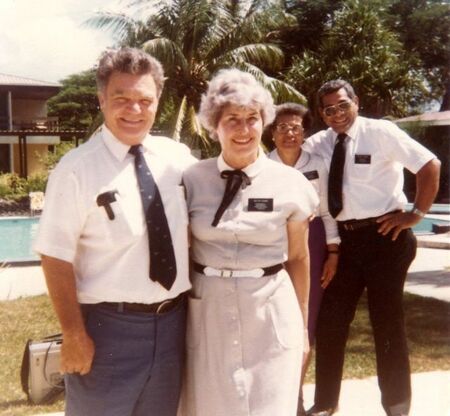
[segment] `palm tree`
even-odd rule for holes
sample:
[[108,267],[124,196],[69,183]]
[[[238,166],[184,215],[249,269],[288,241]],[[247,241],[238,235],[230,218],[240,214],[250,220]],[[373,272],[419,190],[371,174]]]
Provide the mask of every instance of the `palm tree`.
[[191,145],[201,144],[205,147],[209,146],[206,132],[201,128],[196,115],[199,105],[201,94],[206,90],[207,82],[215,72],[222,68],[232,66],[250,72],[270,90],[276,102],[288,101],[305,102],[304,96],[288,84],[275,78],[283,68],[284,58],[281,48],[270,41],[274,34],[287,25],[295,24],[295,20],[274,2],[257,0],[248,1],[230,0],[226,1],[206,0],[135,0],[127,6],[127,13],[98,13],[87,21],[88,25],[113,32],[119,44],[140,47],[159,59],[163,64],[168,78],[161,102],[161,118],[168,128],[173,138],[179,141],[181,137]]

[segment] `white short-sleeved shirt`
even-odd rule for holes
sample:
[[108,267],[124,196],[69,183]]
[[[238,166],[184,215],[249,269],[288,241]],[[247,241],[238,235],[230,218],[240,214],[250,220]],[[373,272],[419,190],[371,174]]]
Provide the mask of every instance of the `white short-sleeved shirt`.
[[[327,193],[328,181],[328,172],[325,164],[323,160],[320,156],[312,154],[302,151],[296,163],[293,167],[303,173],[303,174],[311,183],[319,196],[319,206],[316,214],[321,217],[325,227],[327,244],[340,244],[340,239],[338,233],[337,224],[333,217],[330,214],[328,210],[328,197]],[[269,158],[280,163],[283,163],[278,153],[277,149],[275,149],[267,155]]]
[[[170,291],[149,279],[149,258],[148,235],[134,165],[134,156],[128,153],[130,147],[120,141],[103,125],[100,130],[87,142],[65,155],[50,176],[45,197],[45,208],[42,215],[34,248],[38,253],[60,259],[73,264],[76,280],[78,300],[82,303],[96,303],[105,301],[151,303],[174,297],[190,288],[188,276],[187,217],[184,192],[181,182],[183,169],[196,162],[187,147],[167,138],[148,136],[142,142],[147,163],[152,172],[161,194],[174,246],[177,266],[177,278]],[[108,191],[115,191],[115,201],[110,204],[115,218],[109,219],[105,209],[96,202],[98,195]]]
[[[407,201],[403,188],[404,183],[403,168],[405,167],[415,174],[422,167],[436,156],[416,141],[390,121],[370,119],[358,116],[347,133],[346,160],[344,169],[343,188],[343,208],[336,219],[340,221],[376,217],[397,209],[403,209]],[[308,138],[303,145],[303,150],[322,156],[329,168],[337,136],[336,132],[329,128]]]
[[186,188],[190,223],[192,231],[192,259],[201,264],[219,269],[244,270],[270,266],[287,261],[287,222],[305,220],[314,212],[318,204],[318,197],[313,187],[300,172],[288,166],[272,161],[261,152],[258,159],[243,170],[251,180],[251,184],[244,189],[240,189],[216,227],[211,226],[215,214],[222,200],[226,183],[219,175],[222,170],[234,170],[226,164],[222,156],[202,161],[188,169],[182,177]]

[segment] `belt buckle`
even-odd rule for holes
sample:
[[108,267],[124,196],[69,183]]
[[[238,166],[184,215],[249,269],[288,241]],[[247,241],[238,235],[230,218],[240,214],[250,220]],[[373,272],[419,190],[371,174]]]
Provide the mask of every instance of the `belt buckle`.
[[165,306],[170,304],[174,301],[171,299],[170,300],[166,300],[160,303],[157,308],[155,313],[157,314],[162,313]]
[[233,275],[233,271],[231,270],[221,270],[220,273],[220,277],[225,278],[231,278]]

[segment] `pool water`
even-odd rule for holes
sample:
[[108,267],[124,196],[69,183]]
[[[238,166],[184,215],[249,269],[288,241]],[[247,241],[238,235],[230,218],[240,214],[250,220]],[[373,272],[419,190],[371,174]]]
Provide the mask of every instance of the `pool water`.
[[11,262],[19,261],[20,262],[39,260],[39,256],[32,251],[32,243],[36,235],[38,226],[39,218],[35,217],[25,218],[27,217],[16,217],[14,218],[0,218],[0,262],[6,261]]
[[[0,262],[20,262],[35,261],[39,260],[39,256],[32,251],[32,243],[36,235],[39,221],[39,217],[12,217],[8,218],[0,218]],[[430,218],[425,218],[413,228],[414,234],[422,234],[431,233],[433,223],[438,224],[449,224],[449,221]]]

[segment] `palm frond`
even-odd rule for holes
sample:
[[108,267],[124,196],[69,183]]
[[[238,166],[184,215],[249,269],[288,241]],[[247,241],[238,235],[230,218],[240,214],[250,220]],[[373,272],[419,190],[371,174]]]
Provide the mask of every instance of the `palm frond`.
[[197,113],[194,106],[189,106],[188,113],[188,118],[187,120],[190,134],[199,138],[202,144],[207,149],[211,144],[208,136],[206,130],[202,127],[198,118]]
[[280,47],[272,44],[248,44],[239,47],[221,56],[218,62],[228,63],[234,65],[238,64],[241,62],[247,62],[256,66],[266,68],[270,68],[273,72],[281,69],[284,63],[284,55]]
[[83,24],[87,27],[103,30],[112,34],[118,42],[122,42],[128,36],[129,32],[133,31],[137,26],[137,21],[132,17],[124,13],[98,12],[92,17],[86,20]]
[[168,69],[175,69],[177,68],[184,73],[188,71],[188,64],[185,57],[183,53],[179,47],[176,43],[166,38],[157,38],[146,41],[141,47],[148,53],[160,60],[164,67]]
[[186,116],[187,108],[187,99],[185,95],[182,99],[178,109],[178,111],[174,121],[174,127],[172,133],[172,138],[178,142],[180,141],[180,138],[183,125]]
[[257,80],[261,82],[263,86],[269,90],[272,95],[274,99],[275,103],[292,102],[297,102],[306,105],[307,101],[304,95],[287,83],[267,75],[259,68],[251,64],[245,62],[238,65],[239,68],[252,74]]

